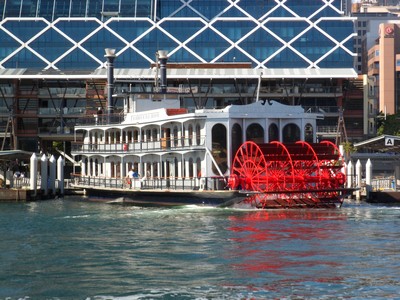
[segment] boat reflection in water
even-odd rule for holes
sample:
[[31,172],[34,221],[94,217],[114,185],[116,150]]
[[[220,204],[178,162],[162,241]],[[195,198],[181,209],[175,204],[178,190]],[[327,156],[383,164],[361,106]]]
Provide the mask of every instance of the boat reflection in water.
[[342,227],[346,217],[337,210],[270,210],[268,211],[252,211],[241,216],[230,216],[231,225],[228,229],[233,233],[230,239],[232,243],[228,256],[241,257],[241,259],[231,259],[235,262],[230,266],[241,276],[246,273],[249,278],[258,277],[259,281],[265,282],[264,289],[271,291],[278,290],[282,291],[286,288],[290,288],[290,295],[297,285],[301,285],[304,294],[304,285],[310,285],[310,289],[314,286],[322,283],[339,284],[345,279],[340,273],[335,271],[342,268],[341,254],[336,247],[337,240],[341,238]]

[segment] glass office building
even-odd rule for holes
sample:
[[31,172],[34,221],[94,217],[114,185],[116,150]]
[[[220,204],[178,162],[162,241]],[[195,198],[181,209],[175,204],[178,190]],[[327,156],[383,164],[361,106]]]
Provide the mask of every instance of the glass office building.
[[[180,100],[187,107],[219,107],[234,103],[241,104],[252,102],[261,77],[260,97],[290,104],[301,104],[304,108],[319,111],[319,107],[330,114],[320,130],[336,132],[337,103],[341,102],[343,80],[356,76],[353,66],[355,54],[353,52],[354,20],[346,14],[347,0],[86,0],[2,0],[0,5],[0,141],[3,148],[47,151],[53,142],[73,140],[73,126],[85,116],[93,116],[98,107],[105,109],[107,104],[104,48],[116,48],[116,90],[142,88],[127,81],[147,74],[146,80],[154,80],[154,74],[148,71],[155,63],[157,50],[168,50],[168,65],[187,68],[187,73],[177,78],[169,74],[168,85],[175,87],[195,87],[199,91]],[[200,78],[191,68],[206,66],[210,68],[231,68],[225,72],[210,71]],[[115,101],[116,109],[121,104]]]
[[1,42],[0,55],[0,68],[69,69],[94,69],[104,67],[104,48],[111,47],[117,49],[118,65],[127,68],[148,68],[150,63],[154,62],[156,51],[160,49],[169,50],[169,62],[191,62],[204,63],[227,62],[250,62],[254,68],[353,68],[353,20],[344,15],[342,1],[324,0],[114,0],[2,0],[0,4],[0,38]]

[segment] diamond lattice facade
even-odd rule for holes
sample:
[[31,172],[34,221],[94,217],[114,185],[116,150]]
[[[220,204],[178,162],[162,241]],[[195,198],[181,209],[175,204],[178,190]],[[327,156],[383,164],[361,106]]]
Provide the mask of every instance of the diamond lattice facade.
[[341,1],[325,0],[131,0],[2,0],[0,4],[1,21],[0,26],[0,37],[2,44],[0,51],[0,68],[69,69],[92,69],[105,67],[104,48],[111,47],[116,48],[119,65],[129,68],[147,68],[155,59],[155,52],[160,49],[168,49],[170,62],[192,62],[205,63],[242,61],[251,62],[254,68],[353,68],[353,20],[343,14]]

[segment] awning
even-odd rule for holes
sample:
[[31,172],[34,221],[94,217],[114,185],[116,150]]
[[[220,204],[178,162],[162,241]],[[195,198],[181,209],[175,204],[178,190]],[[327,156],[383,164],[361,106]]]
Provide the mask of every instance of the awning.
[[359,150],[366,150],[369,152],[382,152],[386,153],[391,152],[399,152],[400,154],[400,136],[386,135],[383,135],[376,137],[357,143],[353,144],[355,145],[353,146]]
[[17,159],[22,160],[22,159],[26,160],[30,159],[33,153],[34,152],[30,152],[21,150],[9,150],[5,151],[0,151],[0,160],[5,160],[9,161]]

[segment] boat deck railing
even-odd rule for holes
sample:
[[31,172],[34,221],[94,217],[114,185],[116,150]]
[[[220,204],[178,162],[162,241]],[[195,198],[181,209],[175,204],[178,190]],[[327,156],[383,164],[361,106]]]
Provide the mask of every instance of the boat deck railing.
[[167,150],[190,149],[194,147],[203,147],[205,144],[205,137],[201,137],[196,139],[188,138],[180,138],[172,139],[163,138],[158,140],[150,141],[140,141],[128,143],[112,143],[108,144],[100,143],[72,143],[72,152],[76,154],[99,153],[124,153],[129,152],[158,151]]
[[180,190],[184,191],[203,190],[222,190],[226,189],[226,178],[218,176],[212,177],[201,177],[185,178],[171,177],[163,178],[159,177],[145,178],[118,178],[100,177],[82,176],[78,174],[74,174],[72,177],[72,185],[75,187],[88,187],[105,188],[124,189],[147,190]]

